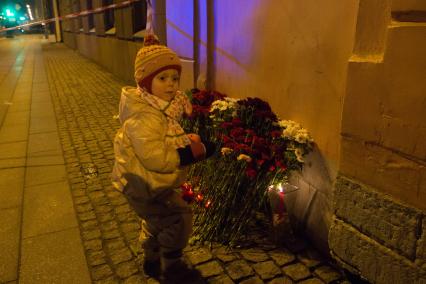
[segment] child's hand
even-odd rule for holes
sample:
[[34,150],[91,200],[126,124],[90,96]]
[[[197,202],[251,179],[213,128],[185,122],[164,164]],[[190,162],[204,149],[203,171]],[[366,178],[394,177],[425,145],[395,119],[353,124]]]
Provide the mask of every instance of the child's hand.
[[[191,151],[195,160],[198,161],[203,160],[206,156],[206,149],[204,145],[200,140],[197,142],[191,140],[191,144],[190,145]],[[198,138],[199,140],[199,135]]]
[[199,135],[194,133],[189,134],[187,135],[189,139],[190,139],[192,143],[201,143],[201,139]]

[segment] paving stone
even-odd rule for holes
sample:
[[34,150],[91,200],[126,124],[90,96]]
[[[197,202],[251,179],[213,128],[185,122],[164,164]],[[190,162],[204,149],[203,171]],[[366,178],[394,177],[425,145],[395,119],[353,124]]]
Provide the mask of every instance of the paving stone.
[[324,282],[317,278],[309,278],[311,279],[304,280],[300,282],[297,283],[306,284],[324,284]]
[[74,199],[74,203],[77,204],[82,204],[90,202],[90,200],[87,196],[83,196],[81,197],[75,197]]
[[309,249],[306,250],[298,254],[297,257],[299,260],[309,268],[317,266],[323,262],[323,259],[320,254],[316,251]]
[[237,257],[231,250],[221,246],[217,248],[212,251],[217,259],[221,260],[221,261],[226,263],[234,260],[238,258]]
[[274,250],[269,252],[270,257],[280,266],[282,266],[288,264],[292,262],[296,259],[294,255],[288,251],[284,249],[280,249],[278,250]]
[[[114,214],[113,214],[110,212],[102,212],[104,213],[100,213],[98,217],[99,221],[99,222],[104,223],[109,221],[113,221],[115,218],[114,219]],[[121,221],[120,219],[119,221]],[[125,221],[124,219],[123,221]]]
[[105,241],[105,246],[109,252],[110,251],[116,250],[122,248],[126,246],[125,242],[121,239],[118,238],[114,240],[109,240]]
[[105,264],[102,264],[102,265],[94,267],[91,270],[92,280],[99,280],[104,279],[113,274],[113,272],[109,265]]
[[96,220],[87,220],[89,221],[81,222],[80,221],[80,225],[83,230],[87,230],[91,229],[98,228],[98,221]]
[[114,276],[111,276],[105,279],[94,281],[94,284],[115,284],[120,282],[118,278]]
[[94,211],[87,211],[89,212],[80,213],[78,214],[78,218],[82,221],[93,220],[91,219],[96,219],[96,213],[95,215]]
[[277,276],[282,274],[281,270],[278,266],[277,267],[273,261],[267,261],[263,262],[260,262],[253,265],[253,267],[256,272],[263,280],[267,279],[271,279]]
[[234,254],[218,254],[217,253],[216,258],[225,263],[227,263],[236,259],[237,259],[237,256]]
[[207,280],[208,283],[211,284],[231,284],[235,283],[233,280],[226,275],[219,275],[221,276],[214,277]]
[[295,283],[294,281],[287,277],[278,277],[280,278],[276,278],[270,281],[269,284],[291,284]]
[[283,267],[282,268],[285,274],[289,276],[292,280],[297,281],[301,280],[310,276],[311,274],[308,268],[302,264],[298,263]]
[[139,275],[133,275],[123,281],[123,284],[145,284],[146,282],[145,278],[143,276]]
[[254,262],[259,262],[264,261],[269,259],[269,257],[263,250],[255,249],[247,249],[249,250],[244,250],[240,252],[243,257],[247,260]]
[[197,266],[196,268],[200,271],[201,275],[206,278],[218,275],[222,273],[223,271],[223,269],[218,262],[213,260],[213,261],[208,262]]
[[238,283],[245,284],[262,284],[264,283],[259,277],[255,276],[256,277],[252,277],[248,279],[244,280]]
[[314,273],[320,277],[324,282],[329,283],[330,283],[337,280],[341,278],[341,275],[336,270],[331,267],[327,266],[320,266],[314,270]]
[[113,220],[114,221],[102,222],[100,226],[102,230],[102,231],[107,232],[105,231],[110,231],[118,229],[118,224],[117,222]]
[[131,242],[137,239],[139,239],[140,233],[140,231],[131,231],[133,232],[128,232],[124,234],[124,239],[125,237],[126,241]]
[[95,211],[100,215],[105,215],[103,214],[108,213],[112,211],[114,209],[109,205],[99,205],[95,207]]
[[242,260],[237,260],[227,264],[225,268],[229,276],[234,280],[238,280],[248,276],[250,276],[254,274],[253,268],[249,266],[246,261]]
[[[86,204],[80,204],[75,206],[75,210],[79,213],[83,213],[90,212],[93,210],[93,206],[89,203],[84,203]],[[84,221],[87,220],[93,219],[95,218],[83,219],[85,217],[80,217],[80,220]],[[92,214],[94,214],[93,211]]]
[[88,230],[84,231],[83,229],[82,234],[82,239],[86,241],[94,239],[99,239],[101,236],[101,231],[98,229],[94,229],[92,230]]
[[130,212],[131,210],[131,209],[128,204],[122,204],[124,205],[117,206],[115,209],[115,213],[117,214]]
[[87,259],[88,263],[92,266],[96,266],[101,264],[105,264],[106,262],[106,255],[104,251],[100,250],[101,251],[89,251],[87,255]]
[[102,249],[102,241],[99,239],[93,239],[95,240],[83,241],[83,244],[86,250],[91,250],[96,251]]
[[130,223],[125,223],[120,225],[120,228],[124,233],[138,231],[140,230],[140,225],[137,223],[132,223],[128,222]]
[[[74,189],[73,187],[72,191],[72,195],[75,197],[79,197],[87,195],[86,194],[85,190],[83,189]],[[76,210],[78,213],[77,209]]]
[[114,264],[118,264],[123,262],[131,260],[133,256],[131,252],[128,248],[124,248],[119,250],[111,252],[111,257],[110,255],[111,260]]
[[197,265],[201,263],[206,262],[212,259],[213,258],[212,254],[206,249],[202,248],[201,249],[195,250],[191,252],[186,253],[186,255],[190,263],[194,265]]
[[127,262],[121,263],[117,265],[116,272],[119,277],[123,279],[127,278],[134,274],[135,274],[139,271],[138,268],[133,261],[129,261]]

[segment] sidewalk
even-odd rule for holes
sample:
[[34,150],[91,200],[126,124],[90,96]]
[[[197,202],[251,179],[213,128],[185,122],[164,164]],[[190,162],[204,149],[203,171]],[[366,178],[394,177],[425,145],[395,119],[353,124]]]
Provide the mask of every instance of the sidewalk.
[[[110,174],[114,159],[112,141],[119,124],[114,117],[117,113],[120,90],[124,83],[103,69],[62,44],[54,44],[35,39],[26,44],[25,61],[17,61],[10,71],[0,63],[0,99],[10,102],[0,133],[0,220],[5,225],[0,230],[0,253],[0,282],[21,283],[158,283],[152,279],[146,279],[140,270],[141,252],[137,250],[137,241],[140,227],[138,218],[128,205],[126,199],[111,187]],[[209,247],[189,246],[185,254],[188,261],[198,268],[208,283],[343,283],[345,278],[314,250],[306,244],[279,247],[262,240],[257,246],[228,251],[220,245]],[[13,72],[22,66],[22,72]]]
[[90,276],[85,259],[77,220],[74,210],[66,173],[58,132],[40,45],[41,41],[36,37],[28,37],[24,40],[18,39],[2,43],[1,55],[4,56],[4,48],[8,48],[12,51],[1,64],[0,91],[1,97],[0,120],[1,124],[0,137],[0,221],[2,225],[0,231],[0,283],[7,283],[31,283],[90,283]]

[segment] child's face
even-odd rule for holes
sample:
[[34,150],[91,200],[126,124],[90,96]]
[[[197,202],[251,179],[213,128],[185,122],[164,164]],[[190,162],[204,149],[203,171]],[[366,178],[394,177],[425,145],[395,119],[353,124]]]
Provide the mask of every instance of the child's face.
[[154,77],[152,83],[152,94],[164,100],[169,101],[173,99],[179,86],[179,79],[180,79],[178,71],[174,69],[168,69],[161,72]]

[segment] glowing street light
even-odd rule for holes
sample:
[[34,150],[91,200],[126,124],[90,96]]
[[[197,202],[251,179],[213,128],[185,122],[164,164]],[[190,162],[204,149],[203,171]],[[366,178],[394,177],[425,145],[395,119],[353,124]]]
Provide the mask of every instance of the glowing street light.
[[34,20],[33,19],[31,8],[29,4],[26,5],[26,6],[30,20]]
[[15,14],[11,12],[10,9],[6,9],[6,16],[11,17],[15,16],[13,15]]

